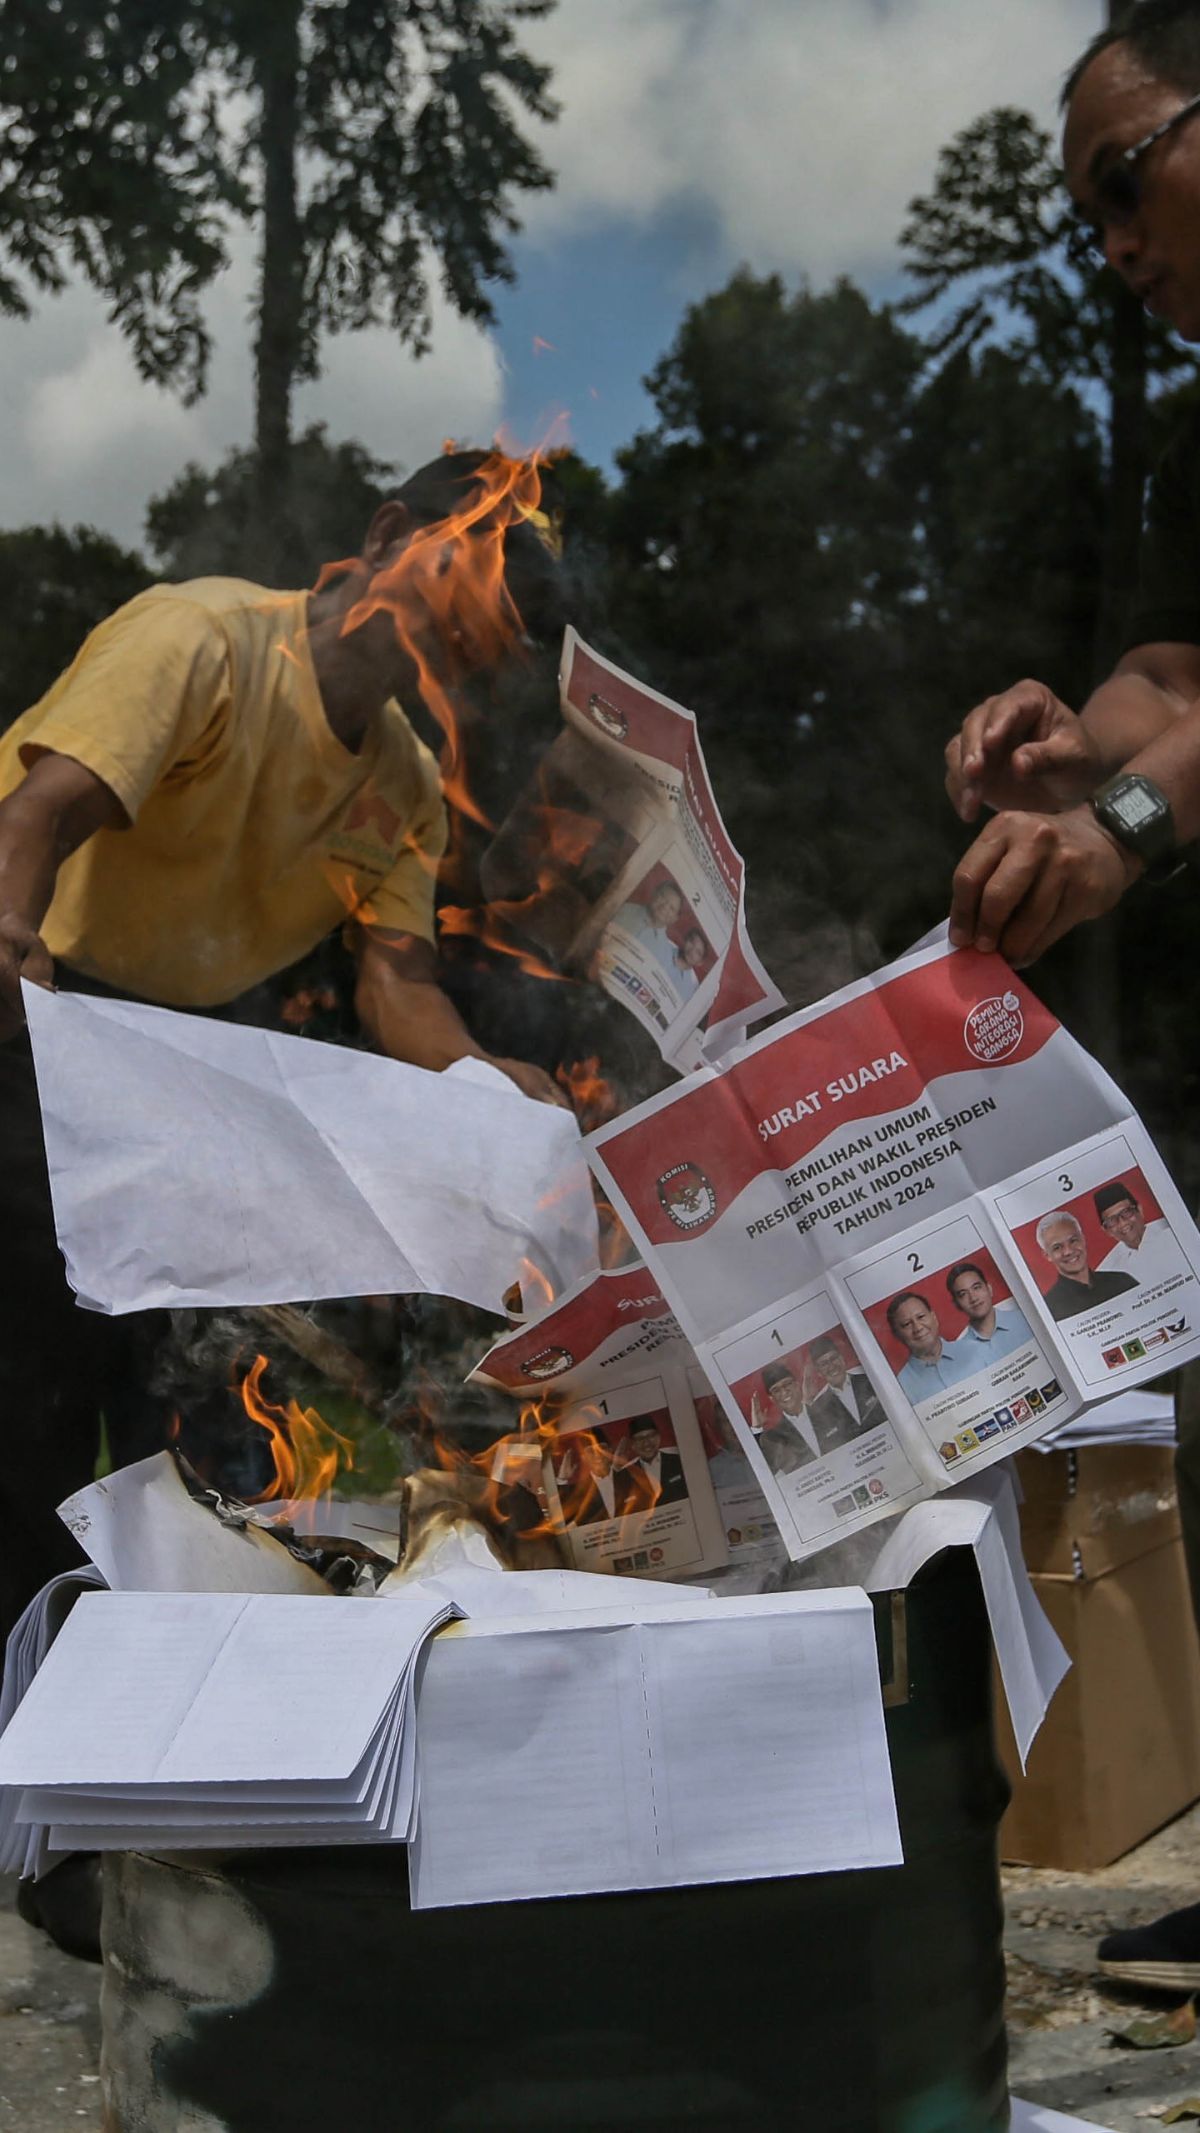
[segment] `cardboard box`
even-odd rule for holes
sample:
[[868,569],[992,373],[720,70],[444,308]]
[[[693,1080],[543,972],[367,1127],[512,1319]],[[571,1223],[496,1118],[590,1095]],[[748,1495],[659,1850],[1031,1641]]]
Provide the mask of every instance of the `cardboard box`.
[[[1013,1786],[1013,1800],[1001,1828],[1001,1857],[1009,1862],[1085,1871],[1106,1865],[1200,1798],[1200,1660],[1181,1542],[1177,1534],[1091,1576],[1034,1572],[1033,1587],[1073,1661],[1036,1740],[1023,1778],[1002,1705],[1000,1718],[1000,1750]],[[1120,1553],[1120,1522],[1113,1530]]]
[[1172,1449],[1163,1447],[1103,1446],[1047,1453],[1025,1451],[1015,1460],[1022,1500],[1021,1523],[1024,1556],[1031,1573],[1076,1578],[1094,1578],[1176,1538],[1180,1531]]

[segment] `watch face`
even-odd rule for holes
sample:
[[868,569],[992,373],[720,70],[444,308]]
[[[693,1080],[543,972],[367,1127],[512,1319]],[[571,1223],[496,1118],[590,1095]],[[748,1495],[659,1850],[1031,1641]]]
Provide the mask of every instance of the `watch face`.
[[1111,794],[1110,805],[1122,824],[1134,831],[1142,828],[1162,815],[1165,811],[1163,803],[1147,791],[1144,786],[1130,782],[1128,786],[1118,788]]

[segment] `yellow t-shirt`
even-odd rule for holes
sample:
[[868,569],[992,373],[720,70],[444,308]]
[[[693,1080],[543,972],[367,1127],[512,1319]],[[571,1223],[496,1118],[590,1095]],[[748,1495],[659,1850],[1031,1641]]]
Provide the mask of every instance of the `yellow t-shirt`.
[[435,871],[447,834],[436,762],[394,702],[387,705],[354,754],[336,738],[326,719],[307,642],[305,593],[275,593],[242,581],[215,578],[155,587],[138,596],[91,633],[68,671],[0,740],[0,798],[13,790],[39,753],[58,752],[87,766],[115,792],[132,820],[129,830],[99,832],[62,866],[42,932],[53,955],[114,987],[163,1004],[202,1007],[226,1002],[303,955],[347,917],[432,940]]

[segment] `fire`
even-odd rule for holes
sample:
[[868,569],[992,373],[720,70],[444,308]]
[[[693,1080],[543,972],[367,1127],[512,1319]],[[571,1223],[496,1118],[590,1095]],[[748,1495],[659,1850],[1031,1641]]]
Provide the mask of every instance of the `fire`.
[[273,1480],[256,1501],[271,1501],[281,1497],[310,1499],[328,1493],[340,1468],[353,1468],[352,1442],[331,1428],[314,1409],[301,1409],[293,1399],[283,1408],[265,1398],[260,1385],[269,1360],[260,1353],[240,1384],[240,1392],[247,1414],[253,1422],[269,1432],[275,1469]]
[[506,530],[522,518],[536,522],[540,516],[541,485],[537,455],[520,459],[495,449],[472,471],[462,506],[441,520],[414,530],[391,563],[374,574],[369,591],[349,608],[342,628],[353,631],[380,610],[390,615],[398,640],[415,664],[421,697],[443,731],[445,746],[441,767],[443,788],[451,807],[486,829],[491,824],[467,787],[461,730],[451,691],[470,672],[496,665],[522,638],[523,624],[504,577]]
[[520,843],[536,886],[526,895],[495,899],[478,907],[442,906],[438,914],[439,929],[445,934],[476,939],[491,952],[513,957],[526,975],[553,982],[577,983],[547,958],[565,948],[579,927],[581,912],[573,877],[606,833],[603,820],[546,802],[531,803],[521,812]]
[[612,1086],[600,1073],[600,1061],[596,1054],[586,1060],[558,1066],[556,1078],[567,1094],[583,1131],[589,1132],[614,1117],[619,1107],[618,1097]]
[[[472,1513],[499,1531],[527,1541],[559,1536],[585,1509],[596,1482],[613,1474],[622,1476],[623,1517],[645,1515],[656,1503],[659,1489],[625,1444],[613,1445],[600,1429],[600,1409],[572,1409],[570,1431],[560,1428],[564,1402],[551,1393],[522,1406],[518,1429],[497,1438],[481,1452],[471,1453],[437,1433],[434,1439],[435,1454],[442,1472],[452,1479]],[[593,1416],[597,1426],[579,1425],[580,1412]]]

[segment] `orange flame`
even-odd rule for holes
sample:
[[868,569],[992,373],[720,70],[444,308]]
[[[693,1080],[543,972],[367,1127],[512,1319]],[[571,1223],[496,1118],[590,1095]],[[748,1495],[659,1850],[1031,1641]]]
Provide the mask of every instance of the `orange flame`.
[[[516,1530],[523,1541],[561,1535],[588,1506],[596,1478],[620,1475],[623,1499],[619,1517],[643,1516],[657,1502],[659,1489],[625,1444],[614,1446],[596,1428],[573,1426],[568,1432],[559,1428],[563,1402],[550,1394],[522,1406],[518,1430],[501,1436],[480,1452],[472,1453],[436,1434],[434,1452],[443,1471],[455,1479],[475,1514],[500,1530]],[[548,1485],[547,1469],[552,1463],[559,1508],[555,1509]],[[580,1409],[574,1409],[572,1419],[576,1425]]]
[[580,911],[571,878],[606,832],[603,820],[544,802],[531,803],[522,811],[521,843],[530,853],[536,886],[529,894],[473,907],[443,905],[438,912],[439,929],[449,936],[473,938],[491,952],[513,957],[526,975],[554,982],[573,984],[579,981],[554,967],[532,943],[547,947],[547,937],[560,932],[564,946],[579,925]]
[[495,665],[522,637],[523,624],[504,577],[506,529],[539,511],[541,490],[537,455],[522,459],[494,450],[471,472],[463,505],[440,521],[416,529],[405,541],[393,561],[375,573],[365,594],[348,608],[342,630],[355,630],[379,611],[389,615],[398,640],[415,665],[422,699],[442,729],[446,745],[441,766],[443,789],[451,806],[485,828],[491,825],[466,785],[461,730],[450,690],[469,672]]
[[556,1078],[567,1094],[583,1131],[589,1132],[614,1117],[619,1107],[618,1097],[612,1086],[600,1073],[600,1061],[596,1054],[586,1060],[558,1066]]
[[271,1501],[281,1497],[306,1499],[327,1494],[340,1468],[353,1468],[353,1444],[330,1427],[314,1409],[301,1409],[293,1399],[283,1408],[265,1399],[260,1385],[269,1360],[260,1353],[242,1381],[240,1391],[247,1416],[270,1434],[275,1473],[271,1483],[255,1501]]

